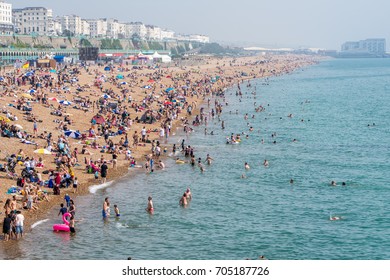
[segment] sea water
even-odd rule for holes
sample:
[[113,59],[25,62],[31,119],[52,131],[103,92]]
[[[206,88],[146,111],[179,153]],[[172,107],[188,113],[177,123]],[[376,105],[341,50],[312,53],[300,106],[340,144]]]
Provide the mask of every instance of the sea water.
[[[204,135],[204,126],[195,127],[195,131],[188,138],[179,130],[176,137],[169,139],[169,147],[175,142],[179,147],[182,137],[187,145],[195,146],[195,155],[205,160],[208,153],[214,160],[204,173],[188,164],[177,165],[172,157],[166,160],[166,170],[148,174],[141,172],[100,189],[94,187],[94,193],[76,199],[76,234],[72,236],[66,233],[52,233],[51,225],[60,221],[57,208],[48,214],[49,221],[39,225],[3,257],[9,259],[126,259],[130,256],[134,259],[256,259],[260,254],[273,259],[390,259],[390,215],[389,211],[390,153],[390,59],[352,59],[324,61],[317,65],[287,75],[261,80],[251,81],[251,88],[246,82],[241,85],[242,98],[236,96],[237,87],[228,90],[221,120],[225,121],[225,131],[217,118],[209,121],[208,132],[214,131],[214,135]],[[238,145],[226,145],[226,136],[243,132],[250,136]],[[193,198],[187,209],[179,207],[179,199],[188,186],[192,190]],[[101,210],[105,196],[111,200],[111,217],[106,221],[102,221]],[[150,216],[145,210],[149,194],[153,197],[155,213]],[[119,205],[121,213],[119,218],[114,217],[113,204]],[[265,112],[255,113],[255,103],[264,107]],[[330,221],[332,216],[339,216],[342,220]],[[269,162],[269,168],[262,165],[266,158]],[[332,180],[337,181],[337,186],[329,186]],[[252,167],[245,171],[245,161]],[[246,112],[249,120],[243,119]]]

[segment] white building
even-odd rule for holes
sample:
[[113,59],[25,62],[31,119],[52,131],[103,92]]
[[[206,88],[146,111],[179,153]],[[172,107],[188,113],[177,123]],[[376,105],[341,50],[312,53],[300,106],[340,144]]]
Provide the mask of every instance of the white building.
[[161,28],[160,28],[156,26],[150,25],[146,25],[146,35],[145,35],[147,40],[161,40]]
[[81,20],[81,31],[80,29],[81,33],[79,34],[87,36],[89,37],[91,33],[90,28],[90,24],[85,20]]
[[101,38],[106,36],[107,34],[107,22],[106,20],[98,19],[88,19],[86,20],[89,24],[90,28],[90,36],[94,38]]
[[62,16],[61,19],[62,31],[64,32],[68,32],[71,34],[69,35],[76,36],[81,35],[83,30],[81,17],[74,15],[65,15],[67,16]]
[[379,39],[369,39],[357,41],[352,41],[346,42],[342,45],[341,50],[344,54],[347,53],[354,54],[365,53],[375,55],[384,55],[386,52],[386,41],[383,37]]
[[54,32],[57,36],[61,36],[63,32],[62,30],[62,26],[61,19],[60,17],[57,17],[53,20]]
[[131,38],[134,34],[140,37],[141,39],[145,39],[147,34],[147,27],[141,22],[132,22],[127,24],[127,29]]
[[12,33],[14,28],[13,27],[12,7],[12,4],[6,3],[4,1],[0,1],[0,33],[5,34],[10,34]]
[[192,34],[194,35],[187,35],[179,34],[178,36],[177,34],[175,38],[179,41],[188,41],[193,42],[208,43],[210,42],[210,38],[208,36],[202,35]]
[[174,39],[175,37],[175,32],[170,30],[162,29],[161,32],[161,39],[164,40]]
[[54,26],[53,15],[52,10],[42,7],[28,7],[21,9],[13,9],[12,12],[15,18],[14,22],[15,24],[15,28],[22,34],[33,34],[42,36],[45,35],[50,35],[48,36],[54,35]]

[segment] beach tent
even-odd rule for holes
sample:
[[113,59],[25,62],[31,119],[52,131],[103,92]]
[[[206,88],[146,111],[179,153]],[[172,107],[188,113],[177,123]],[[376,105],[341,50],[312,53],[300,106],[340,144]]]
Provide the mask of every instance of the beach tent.
[[161,59],[162,63],[169,63],[173,60],[172,59],[170,56],[166,55],[161,55]]
[[16,128],[23,129],[23,127],[22,126],[18,124],[14,124],[14,125]]
[[156,81],[152,79],[151,79],[147,81],[149,82],[147,83],[154,83]]
[[39,149],[38,149],[34,151],[34,153],[41,154],[51,155],[52,153],[49,151],[43,148]]
[[111,71],[111,68],[107,66],[107,67],[104,68],[104,71]]
[[120,84],[123,85],[127,85],[129,83],[125,82],[121,82]]
[[60,104],[65,105],[69,105],[73,104],[69,101],[65,100],[63,100],[59,101]]
[[55,69],[51,69],[50,72],[51,73],[56,73],[56,70]]
[[115,77],[118,79],[124,79],[124,76],[121,74],[119,74]]
[[148,85],[147,86],[143,86],[142,88],[149,89],[153,88],[152,87]]
[[68,130],[70,131],[65,131],[64,134],[67,138],[68,137],[72,138],[77,139],[81,137],[81,133],[77,132],[78,131],[74,131]]
[[50,101],[60,102],[59,101],[59,100],[55,97],[51,97],[47,99]]
[[100,97],[103,97],[104,99],[108,99],[112,97],[111,96],[107,94],[105,94]]
[[29,99],[33,99],[33,97],[29,94],[25,93],[21,95],[23,97]]
[[167,93],[174,90],[174,88],[170,87],[165,90]]
[[98,124],[102,124],[105,123],[105,120],[103,116],[99,115],[95,115],[92,119],[93,120]]

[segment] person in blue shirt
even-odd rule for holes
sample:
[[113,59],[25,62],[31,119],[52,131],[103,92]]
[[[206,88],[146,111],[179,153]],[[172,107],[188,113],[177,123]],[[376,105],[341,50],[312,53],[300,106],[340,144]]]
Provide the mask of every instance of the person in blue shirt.
[[63,215],[68,212],[68,211],[66,207],[65,208],[63,203],[60,204],[61,207],[59,211],[58,216],[61,214],[62,215]]
[[70,205],[70,201],[71,199],[69,195],[67,194],[65,194],[64,198],[66,202],[67,207],[71,206]]

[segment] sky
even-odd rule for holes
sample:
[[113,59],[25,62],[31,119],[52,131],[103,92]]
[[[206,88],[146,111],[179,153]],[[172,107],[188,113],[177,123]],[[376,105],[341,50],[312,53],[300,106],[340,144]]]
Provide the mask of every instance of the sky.
[[140,21],[146,24],[150,24],[169,29],[179,33],[208,35],[213,42],[234,44],[244,46],[273,47],[307,47],[333,49],[340,50],[341,44],[345,42],[371,38],[390,38],[390,1],[386,0],[263,0],[198,0],[194,1],[182,0],[151,0],[145,1],[123,0],[106,1],[100,0],[68,0],[64,1],[50,0],[4,0],[13,4],[13,8],[39,6],[53,9],[53,15],[64,15],[75,14],[85,18],[115,18],[122,22]]

